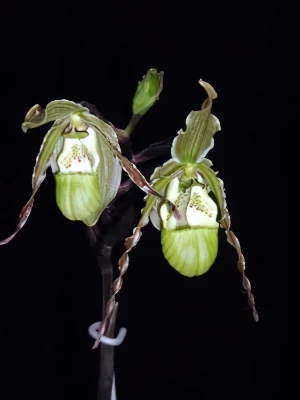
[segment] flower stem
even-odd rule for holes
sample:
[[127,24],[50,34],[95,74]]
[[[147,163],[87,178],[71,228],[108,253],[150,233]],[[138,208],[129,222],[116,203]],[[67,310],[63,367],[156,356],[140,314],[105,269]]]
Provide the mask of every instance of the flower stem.
[[[97,263],[100,269],[102,277],[102,320],[104,320],[106,313],[106,306],[108,301],[111,296],[111,288],[113,280],[113,265],[111,261],[112,246],[100,242],[100,235],[96,226],[87,229],[89,239],[96,256]],[[112,346],[101,343],[100,346],[100,361],[97,392],[97,400],[111,400],[111,396],[114,374],[114,347]],[[104,336],[110,337],[114,337],[115,325],[118,305],[116,304],[107,329]]]
[[141,115],[133,115],[130,120],[126,128],[125,127],[125,132],[130,136],[142,117]]
[[[114,347],[101,343],[100,348],[100,365],[98,382],[97,395],[97,400],[111,400],[111,396],[114,372]],[[102,277],[102,283],[103,309],[102,314],[103,316],[102,321],[105,317],[107,303],[110,297],[112,283],[113,281],[113,266],[111,262],[111,255],[112,247],[104,244],[101,251],[102,255],[96,258],[101,271]],[[105,335],[108,337],[113,337],[114,335],[115,326],[117,310],[117,305],[116,305],[107,330]]]

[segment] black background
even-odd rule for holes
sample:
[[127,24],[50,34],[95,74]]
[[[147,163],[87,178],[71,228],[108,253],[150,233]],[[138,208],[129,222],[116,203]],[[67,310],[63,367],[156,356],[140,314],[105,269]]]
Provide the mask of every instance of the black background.
[[[117,324],[128,329],[126,340],[116,351],[116,378],[119,399],[227,399],[238,398],[286,399],[288,386],[284,376],[289,363],[285,355],[289,331],[287,219],[288,212],[283,180],[284,153],[283,146],[285,114],[279,112],[280,98],[281,49],[285,47],[285,34],[288,23],[284,1],[237,4],[200,3],[196,6],[139,2],[135,5],[91,2],[11,3],[5,5],[1,26],[1,169],[0,225],[1,239],[12,232],[20,210],[30,196],[32,170],[46,127],[22,133],[20,126],[28,109],[37,102],[44,106],[51,100],[64,98],[75,101],[85,100],[96,105],[105,117],[121,128],[125,127],[131,115],[131,101],[138,81],[149,67],[164,70],[164,90],[157,104],[142,121],[132,137],[135,152],[154,142],[175,136],[191,109],[199,109],[206,95],[196,82],[201,78],[211,83],[219,94],[212,111],[220,119],[222,130],[215,135],[215,148],[208,154],[225,183],[233,230],[240,239],[261,320],[257,325],[252,319],[241,284],[241,277],[236,268],[236,253],[223,237],[216,263],[205,276],[192,279],[182,277],[167,264],[161,253],[159,233],[149,224],[144,230],[142,239],[130,256],[130,266],[118,299],[120,304]],[[34,399],[95,399],[99,356],[87,334],[87,327],[101,316],[101,275],[91,253],[82,224],[65,220],[56,206],[53,176],[50,172],[37,194],[34,209],[26,225],[13,241],[0,249],[1,277],[1,328],[4,334],[1,344],[1,387],[9,400],[23,396]],[[137,210],[142,207],[144,194],[136,189],[133,196]],[[115,253],[116,260],[122,250],[121,243]],[[274,168],[277,160],[281,160],[280,168]],[[138,218],[138,213],[132,223],[132,229]]]

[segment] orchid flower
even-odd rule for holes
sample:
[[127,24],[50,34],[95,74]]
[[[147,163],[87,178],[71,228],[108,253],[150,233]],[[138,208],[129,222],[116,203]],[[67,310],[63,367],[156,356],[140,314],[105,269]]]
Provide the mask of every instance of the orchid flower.
[[[186,120],[186,131],[180,130],[177,137],[173,141],[171,152],[172,158],[160,167],[156,168],[150,179],[152,188],[175,205],[179,213],[179,218],[174,216],[160,199],[150,194],[145,199],[145,206],[142,211],[140,219],[131,237],[127,238],[125,244],[126,249],[119,261],[120,276],[116,279],[113,285],[113,298],[121,288],[123,280],[123,275],[128,268],[129,260],[128,254],[139,241],[142,234],[141,230],[150,220],[155,227],[161,231],[161,242],[163,255],[171,266],[181,274],[187,277],[199,276],[207,272],[212,266],[216,258],[218,250],[218,233],[220,226],[226,230],[227,240],[236,250],[238,254],[238,268],[243,278],[243,286],[247,293],[249,306],[252,311],[254,319],[258,322],[258,314],[256,310],[249,280],[245,275],[245,261],[238,239],[230,229],[230,218],[226,205],[226,197],[223,182],[212,169],[212,162],[205,157],[214,144],[214,135],[221,129],[219,120],[211,113],[213,102],[217,97],[217,93],[209,83],[200,80],[199,84],[206,90],[208,97],[202,105],[201,111],[191,111]],[[94,347],[96,347],[105,328],[105,320],[102,328]],[[112,311],[112,303],[108,302],[107,319]]]
[[[32,195],[20,213],[18,223],[14,233],[0,242],[1,245],[8,243],[25,224],[32,209],[35,195],[46,176],[46,170],[50,165],[54,175],[56,184],[56,202],[61,212],[68,220],[81,221],[88,226],[92,226],[96,224],[102,212],[115,197],[120,186],[122,168],[127,172],[131,180],[144,191],[160,197],[162,196],[152,188],[134,164],[121,154],[118,138],[129,137],[126,132],[115,127],[92,114],[88,108],[68,100],[56,100],[49,103],[44,110],[40,105],[33,106],[28,112],[22,125],[23,131],[41,126],[50,122],[54,122],[44,139],[39,153],[37,157],[32,179]],[[138,86],[145,85],[143,98],[139,100],[139,113],[143,108],[143,103],[146,110],[142,115],[153,105],[161,90],[162,73],[151,69]],[[176,214],[176,207],[169,201],[165,200]],[[149,86],[149,75],[152,79]],[[149,91],[150,96],[146,97]]]

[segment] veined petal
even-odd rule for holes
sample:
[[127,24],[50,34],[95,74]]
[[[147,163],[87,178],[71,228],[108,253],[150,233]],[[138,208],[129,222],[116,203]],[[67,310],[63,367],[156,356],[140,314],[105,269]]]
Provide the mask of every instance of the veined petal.
[[175,171],[173,174],[168,177],[165,177],[157,180],[151,184],[152,187],[155,192],[155,193],[159,193],[163,198],[163,199],[158,198],[155,194],[148,194],[145,198],[145,206],[142,210],[141,217],[135,229],[140,229],[149,223],[149,217],[152,211],[155,204],[158,203],[162,203],[164,202],[164,198],[167,187],[171,180],[175,178],[180,171]]
[[56,100],[49,103],[44,110],[39,104],[32,107],[28,112],[25,117],[22,128],[25,133],[28,129],[35,128],[52,121],[56,121],[55,124],[60,124],[62,118],[65,118],[70,115],[76,112],[81,111],[88,111],[88,109],[74,102],[66,100]]
[[93,115],[88,112],[83,112],[85,113],[80,113],[79,115],[82,121],[86,123],[93,128],[105,138],[112,146],[117,148],[120,152],[120,148],[117,135],[113,127],[104,121]]
[[154,181],[156,179],[169,176],[169,175],[175,173],[173,172],[178,171],[184,169],[184,165],[183,165],[179,163],[175,160],[171,158],[171,159],[164,163],[161,167],[157,167],[150,178],[151,181]]
[[162,221],[160,215],[157,210],[157,202],[153,207],[149,216],[150,220],[152,224],[157,230],[161,230],[162,226]]
[[61,124],[57,125],[53,125],[53,127],[49,130],[44,139],[38,155],[36,160],[36,164],[34,168],[32,179],[32,183],[33,195],[35,194],[45,177],[46,170],[50,164],[50,159],[60,138],[63,133],[64,129],[68,126],[69,120],[64,120]]
[[175,218],[178,219],[180,218],[177,208],[172,202],[163,196],[158,192],[148,183],[146,179],[133,163],[132,163],[125,157],[115,148],[115,153],[120,160],[122,164],[123,169],[128,175],[133,182],[142,190],[146,193],[156,196],[165,202],[171,210]]
[[223,198],[223,202],[224,208],[225,210],[227,206],[226,197],[226,193],[224,185],[224,182],[219,178],[217,178],[219,182],[220,187],[222,192]]
[[[142,213],[142,215],[138,223],[137,227],[134,228],[132,236],[126,238],[125,243],[126,250],[122,255],[118,261],[120,274],[113,283],[112,288],[112,295],[107,305],[106,317],[102,323],[102,329],[99,333],[98,337],[93,347],[96,348],[99,344],[101,337],[105,331],[105,325],[109,319],[113,311],[114,303],[114,297],[120,290],[122,286],[123,282],[123,276],[128,268],[129,264],[129,258],[128,254],[134,246],[136,246],[140,239],[142,234],[141,229],[148,223],[149,219],[149,215],[151,211],[152,207],[156,200],[156,197],[150,194],[146,202],[146,205]],[[167,180],[162,180],[156,182],[156,190],[163,190]]]
[[[181,173],[184,167],[177,164],[179,168],[173,170],[172,174],[166,177],[160,178],[153,182],[152,181],[152,186],[157,190],[165,197],[169,184],[178,177]],[[161,230],[162,225],[162,221],[161,217],[160,212],[161,207],[164,206],[164,202],[157,198],[151,209],[150,214],[150,219],[153,225],[156,229]],[[146,206],[148,201],[150,201],[149,196],[146,196]],[[167,167],[171,166],[171,163],[167,164],[167,163],[163,165],[166,165]]]
[[[121,162],[123,170],[127,173],[131,180],[147,194],[151,193],[158,197],[163,199],[167,203],[168,203],[174,213],[174,214],[178,216],[177,211],[175,206],[157,192],[154,190],[134,164],[129,161],[126,157],[121,154],[120,147],[118,141],[117,135],[112,126],[108,124],[94,116],[84,112],[81,116],[82,120],[95,129],[98,134],[99,138],[106,138],[106,148],[111,149]],[[104,146],[104,142],[102,141],[102,142]]]
[[[152,194],[148,194],[145,199],[146,199],[145,206],[142,211],[142,213],[141,220],[143,221],[149,217],[156,203],[163,203],[163,200],[159,199],[154,195]],[[171,180],[176,176],[177,172],[175,172],[172,176],[168,177],[161,178],[152,183],[152,186],[155,191],[159,193],[160,193],[164,198],[166,189]],[[138,226],[141,223],[139,222]]]
[[201,80],[199,82],[205,89],[208,95],[208,99],[204,102],[200,111],[192,111],[188,116],[186,120],[186,131],[180,130],[178,136],[174,139],[171,152],[173,158],[177,161],[183,163],[199,163],[213,146],[213,137],[215,133],[221,129],[219,121],[215,116],[211,114],[211,110],[213,99],[217,98],[217,94],[211,85]]
[[[121,163],[114,151],[113,146],[114,145],[119,148],[117,137],[113,129],[105,122],[90,114],[85,113],[80,115],[80,118],[89,126],[88,131],[89,134],[96,133],[96,147],[95,151],[97,154],[98,164],[96,173],[97,173],[99,189],[101,193],[99,200],[97,209],[88,216],[87,216],[81,220],[87,225],[92,226],[96,224],[102,212],[115,197],[119,188],[121,180],[122,168]],[[81,141],[84,143],[85,139]],[[93,132],[90,131],[92,128]]]
[[68,125],[68,121],[64,121],[59,125],[54,125],[48,132],[45,137],[36,160],[36,164],[34,170],[32,180],[32,194],[29,200],[23,208],[20,214],[17,226],[14,233],[4,240],[0,242],[0,246],[7,243],[18,233],[18,231],[22,228],[26,222],[31,212],[33,205],[35,195],[41,184],[46,176],[46,171],[50,163],[50,159],[52,154],[59,139],[63,131],[66,127]]
[[97,210],[88,217],[87,217],[82,220],[86,225],[91,226],[95,225],[103,211],[108,205],[115,197],[118,191],[120,185],[122,172],[122,168],[120,162],[117,157],[106,154],[102,158],[100,153],[100,161],[98,169],[98,175],[99,185],[101,192],[101,197],[102,199]]
[[215,172],[210,168],[202,164],[198,164],[197,167],[197,173],[198,171],[206,183],[210,188],[216,199],[220,214],[220,219],[221,221],[224,217],[225,200],[224,195],[224,189],[222,188],[222,184],[223,182],[219,180],[216,176]]
[[[93,348],[95,348],[99,345],[101,337],[105,331],[105,326],[108,322],[113,312],[114,306],[114,300],[115,296],[120,290],[123,284],[123,276],[127,270],[129,265],[129,257],[128,253],[137,245],[142,235],[142,228],[149,223],[149,215],[151,211],[153,205],[156,200],[156,197],[152,195],[149,195],[147,204],[142,212],[142,215],[137,225],[134,229],[132,235],[125,240],[125,247],[126,249],[118,261],[119,269],[120,273],[113,283],[111,288],[112,294],[107,304],[106,311],[106,315],[102,323],[102,328],[99,332],[98,337],[95,342]],[[156,184],[156,190],[164,190],[165,181],[162,181]]]
[[206,165],[204,166],[211,167],[213,164],[214,163],[210,160],[206,158],[204,158],[201,160],[201,164]]

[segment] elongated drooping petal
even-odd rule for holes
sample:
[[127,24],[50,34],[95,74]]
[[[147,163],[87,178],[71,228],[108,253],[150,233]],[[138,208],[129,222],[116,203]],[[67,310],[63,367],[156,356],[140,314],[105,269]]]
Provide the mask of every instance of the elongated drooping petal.
[[134,183],[145,192],[148,194],[150,193],[164,200],[169,206],[174,214],[178,216],[176,207],[169,201],[162,196],[152,188],[145,178],[133,163],[130,162],[126,157],[121,154],[116,133],[115,133],[113,128],[109,125],[95,117],[89,114],[83,113],[82,119],[95,129],[99,136],[100,137],[106,138],[107,141],[106,146],[111,149],[121,162],[123,169]]
[[76,112],[80,111],[84,112],[89,110],[87,108],[83,107],[79,104],[66,100],[56,100],[49,103],[44,110],[39,104],[32,107],[28,112],[25,117],[22,127],[23,131],[25,132],[29,129],[38,127],[44,124],[54,121],[58,124],[65,118],[70,115]]
[[227,239],[230,244],[236,249],[238,256],[238,261],[237,265],[238,269],[242,275],[243,279],[243,286],[247,293],[248,301],[249,306],[252,312],[254,320],[258,322],[259,317],[255,307],[255,302],[254,297],[251,291],[251,285],[249,280],[245,274],[245,259],[241,249],[241,246],[239,241],[235,234],[230,230],[231,222],[229,213],[226,207],[225,193],[223,181],[216,177],[216,175],[214,171],[204,165],[198,165],[197,168],[198,171],[207,183],[212,191],[216,199],[220,212],[221,217],[220,224],[226,231]]
[[151,194],[161,199],[166,203],[173,213],[175,218],[180,218],[178,211],[175,205],[169,200],[160,194],[160,193],[153,189],[146,179],[136,167],[134,164],[133,164],[125,157],[118,151],[116,151],[117,157],[121,160],[124,171],[125,170],[132,181],[147,194]]
[[213,146],[213,137],[215,133],[221,129],[219,121],[215,116],[211,114],[212,101],[218,96],[210,84],[209,84],[201,80],[199,82],[205,89],[209,97],[202,105],[202,110],[198,111],[192,111],[188,116],[186,120],[186,131],[181,130],[176,138],[174,139],[171,152],[173,158],[177,161],[183,163],[199,163]]
[[248,299],[248,304],[252,312],[253,317],[256,322],[260,321],[259,320],[259,316],[257,311],[255,307],[255,300],[251,290],[251,285],[249,280],[245,274],[245,260],[244,256],[242,252],[240,243],[238,239],[234,233],[230,228],[231,224],[231,219],[228,210],[224,210],[225,216],[221,222],[221,226],[226,230],[227,240],[236,250],[238,255],[238,260],[237,267],[242,275],[242,282],[243,286],[246,291]]
[[4,240],[0,242],[0,245],[4,245],[14,238],[18,231],[23,227],[27,220],[33,207],[34,197],[41,184],[46,176],[46,171],[49,165],[51,156],[58,141],[62,133],[68,124],[68,121],[63,121],[61,124],[53,126],[46,135],[43,142],[39,153],[37,157],[36,163],[33,174],[32,181],[32,194],[29,200],[23,208],[19,216],[19,220],[16,228],[14,233]]
[[[114,309],[115,303],[115,296],[120,290],[122,286],[123,282],[123,276],[128,268],[129,264],[129,258],[128,254],[132,248],[136,246],[140,239],[142,235],[142,228],[148,224],[149,220],[149,216],[154,205],[157,199],[156,195],[149,194],[146,198],[146,203],[144,208],[140,219],[136,227],[134,228],[132,236],[126,238],[125,243],[126,250],[125,251],[118,261],[120,273],[118,277],[114,282],[112,288],[112,293],[110,298],[107,304],[106,313],[105,317],[101,325],[99,332],[98,337],[95,342],[93,347],[94,349],[98,347],[101,339],[105,332]],[[167,185],[173,177],[170,177],[158,180],[153,186],[152,190],[156,193],[163,193]]]

